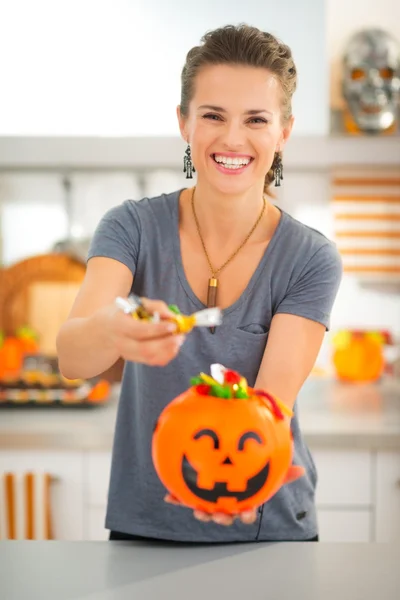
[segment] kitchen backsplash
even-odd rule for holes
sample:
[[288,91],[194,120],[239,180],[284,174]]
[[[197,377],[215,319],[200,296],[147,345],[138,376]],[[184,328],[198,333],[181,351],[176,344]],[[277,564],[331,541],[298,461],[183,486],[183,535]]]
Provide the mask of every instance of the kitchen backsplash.
[[[0,209],[2,262],[5,266],[32,255],[49,252],[57,243],[71,237],[89,239],[99,220],[106,210],[128,198],[137,199],[145,195],[152,196],[183,187],[189,184],[180,170],[155,170],[145,172],[123,171],[71,172],[66,179],[54,172],[0,172]],[[334,331],[344,328],[360,329],[386,329],[392,332],[396,339],[400,339],[400,283],[394,286],[363,286],[355,276],[345,274],[338,295],[331,318],[331,332],[326,338],[317,363],[324,368],[330,364],[331,336]],[[279,206],[304,223],[319,230],[329,238],[334,239],[334,223],[331,196],[331,177],[325,172],[293,171],[285,174],[285,178],[276,200]]]

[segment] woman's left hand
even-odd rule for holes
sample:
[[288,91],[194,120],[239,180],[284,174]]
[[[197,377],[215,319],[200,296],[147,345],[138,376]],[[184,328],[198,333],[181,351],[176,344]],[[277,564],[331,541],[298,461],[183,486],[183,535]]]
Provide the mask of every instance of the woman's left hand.
[[[253,524],[257,519],[257,508],[249,511],[243,512],[237,515],[232,515],[232,516],[220,513],[209,514],[201,511],[195,510],[194,513],[194,517],[200,521],[204,522],[208,522],[212,521],[220,525],[228,526],[232,524],[236,518],[240,519],[243,523],[248,524]],[[175,498],[171,495],[167,494],[164,499],[168,503],[179,506],[183,505]]]

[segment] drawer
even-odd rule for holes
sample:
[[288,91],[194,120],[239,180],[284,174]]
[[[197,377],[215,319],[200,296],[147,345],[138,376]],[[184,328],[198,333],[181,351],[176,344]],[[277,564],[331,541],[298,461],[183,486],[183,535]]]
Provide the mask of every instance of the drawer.
[[86,487],[85,500],[86,505],[103,507],[107,505],[107,500],[111,463],[111,452],[88,452],[85,457],[85,478],[87,483]]
[[340,506],[352,506],[369,507],[372,502],[372,460],[371,455],[368,451],[314,450],[312,454],[318,473],[318,482],[316,496],[317,506],[335,507]]
[[321,542],[336,542],[340,543],[345,542],[353,543],[374,541],[371,538],[371,523],[372,513],[367,509],[362,510],[318,509],[319,534]]

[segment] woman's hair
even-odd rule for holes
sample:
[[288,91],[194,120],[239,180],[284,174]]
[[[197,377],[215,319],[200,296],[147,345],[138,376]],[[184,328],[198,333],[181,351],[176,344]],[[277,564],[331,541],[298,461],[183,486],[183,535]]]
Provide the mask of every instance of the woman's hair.
[[[181,76],[181,97],[180,108],[182,116],[188,116],[189,106],[194,94],[195,80],[198,73],[204,66],[225,64],[232,65],[243,65],[267,69],[276,76],[280,83],[282,91],[282,119],[284,124],[290,119],[292,112],[291,99],[296,88],[297,78],[297,73],[290,48],[271,34],[245,24],[236,26],[230,25],[207,32],[201,39],[202,45],[194,47],[188,52]],[[276,153],[271,167],[265,178],[265,192],[274,180],[274,171],[278,157],[282,153]]]

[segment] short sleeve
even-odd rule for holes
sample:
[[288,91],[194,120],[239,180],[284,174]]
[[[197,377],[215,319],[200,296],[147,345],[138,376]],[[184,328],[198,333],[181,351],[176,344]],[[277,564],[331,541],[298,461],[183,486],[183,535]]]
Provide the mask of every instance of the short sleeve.
[[297,279],[291,286],[277,307],[276,313],[288,313],[304,317],[322,323],[328,331],[330,327],[330,316],[342,277],[343,269],[341,257],[334,243],[327,243],[314,253],[305,266]]
[[140,224],[136,209],[134,205],[134,201],[125,201],[125,202],[107,211],[100,221],[92,237],[87,255],[87,261],[94,257],[104,257],[114,259],[126,265],[134,275],[136,271],[140,242]]

